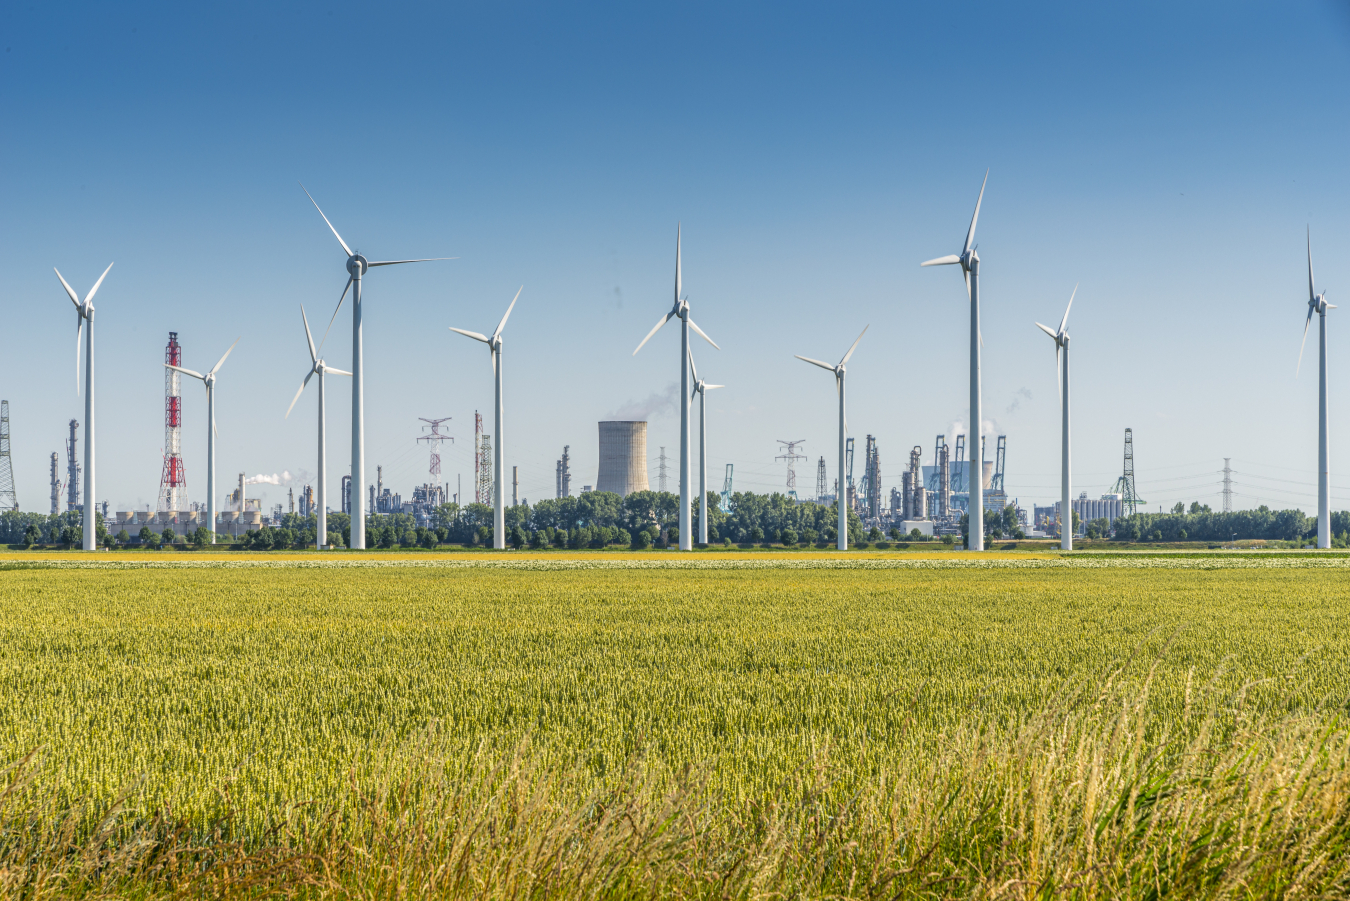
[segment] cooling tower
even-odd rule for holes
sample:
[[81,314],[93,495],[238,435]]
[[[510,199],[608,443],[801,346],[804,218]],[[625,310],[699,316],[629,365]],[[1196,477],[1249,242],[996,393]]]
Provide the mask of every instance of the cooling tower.
[[612,492],[624,496],[635,491],[649,490],[647,471],[647,452],[646,447],[647,421],[601,421],[599,425],[599,466],[596,490]]

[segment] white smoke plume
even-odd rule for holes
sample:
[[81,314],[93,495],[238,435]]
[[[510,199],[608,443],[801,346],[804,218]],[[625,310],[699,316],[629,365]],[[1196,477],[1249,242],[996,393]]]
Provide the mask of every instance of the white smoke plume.
[[1032,394],[1028,388],[1022,387],[1015,393],[1011,404],[1007,407],[1006,412],[1010,414],[1019,409],[1022,399],[1026,399],[1028,401],[1032,400]]
[[260,474],[245,479],[245,484],[255,484],[280,485],[290,483],[293,479],[292,474],[288,471],[284,471],[280,473],[274,473],[270,475]]
[[653,417],[676,411],[679,398],[679,387],[677,383],[670,383],[663,392],[654,392],[644,399],[628,401],[611,413],[605,419],[619,421],[646,421]]

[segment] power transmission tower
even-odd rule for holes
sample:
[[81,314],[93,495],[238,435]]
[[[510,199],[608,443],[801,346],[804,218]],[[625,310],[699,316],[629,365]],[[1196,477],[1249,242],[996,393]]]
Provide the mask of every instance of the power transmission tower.
[[1138,496],[1135,486],[1135,480],[1132,445],[1132,429],[1126,427],[1124,445],[1124,467],[1123,474],[1117,481],[1113,492],[1122,495],[1122,509],[1125,515],[1131,515],[1146,502]]
[[779,439],[778,443],[783,446],[784,453],[774,459],[787,461],[787,495],[795,500],[797,499],[796,484],[796,477],[794,465],[796,460],[806,460],[807,456],[796,453],[796,448],[805,440],[787,441]]
[[72,419],[69,423],[70,436],[67,443],[67,511],[80,511],[81,505],[79,495],[79,478],[81,470],[77,458],[77,430],[79,426],[78,420]]
[[0,511],[9,510],[18,510],[18,505],[12,469],[12,463],[10,453],[10,436],[9,407],[7,399],[0,402]]
[[423,431],[430,430],[430,434],[421,436],[416,440],[420,442],[426,441],[429,445],[430,453],[429,473],[432,485],[440,486],[441,460],[439,453],[439,445],[447,440],[454,442],[453,437],[439,432],[440,424],[450,421],[451,417],[432,419],[419,417],[420,421],[429,424],[423,427]]
[[478,475],[478,487],[475,491],[475,499],[480,504],[492,505],[493,501],[493,437],[483,430],[483,417],[474,412],[474,433],[478,439],[478,456],[474,463],[474,470]]
[[658,490],[663,493],[667,491],[667,482],[668,476],[667,459],[664,447],[660,448],[658,475]]
[[[180,372],[165,367],[165,439],[163,467],[157,509],[161,512],[176,512],[188,509],[185,473],[181,452],[181,419]],[[181,366],[181,346],[178,341],[176,332],[170,332],[164,362],[170,366]]]
[[1223,483],[1223,512],[1228,513],[1232,512],[1232,487],[1230,458],[1224,458],[1225,464],[1223,471],[1224,476]]
[[825,458],[821,456],[818,462],[817,473],[816,496],[818,502],[823,503],[823,498],[827,492],[828,478]]
[[723,489],[720,498],[721,502],[720,507],[722,513],[727,513],[731,512],[731,500],[733,492],[733,464],[729,463],[726,466]]

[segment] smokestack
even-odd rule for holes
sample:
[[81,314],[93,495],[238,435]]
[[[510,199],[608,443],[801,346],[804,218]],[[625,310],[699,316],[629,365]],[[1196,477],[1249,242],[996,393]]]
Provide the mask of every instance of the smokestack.
[[599,425],[599,469],[595,490],[612,492],[624,497],[631,492],[648,490],[646,437],[647,421],[601,421]]

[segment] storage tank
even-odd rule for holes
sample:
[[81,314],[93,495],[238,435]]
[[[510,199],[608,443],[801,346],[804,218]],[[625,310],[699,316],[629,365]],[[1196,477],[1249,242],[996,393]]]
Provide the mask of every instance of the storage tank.
[[635,491],[649,490],[646,445],[647,421],[603,421],[599,424],[599,465],[596,490],[611,492],[624,496]]

